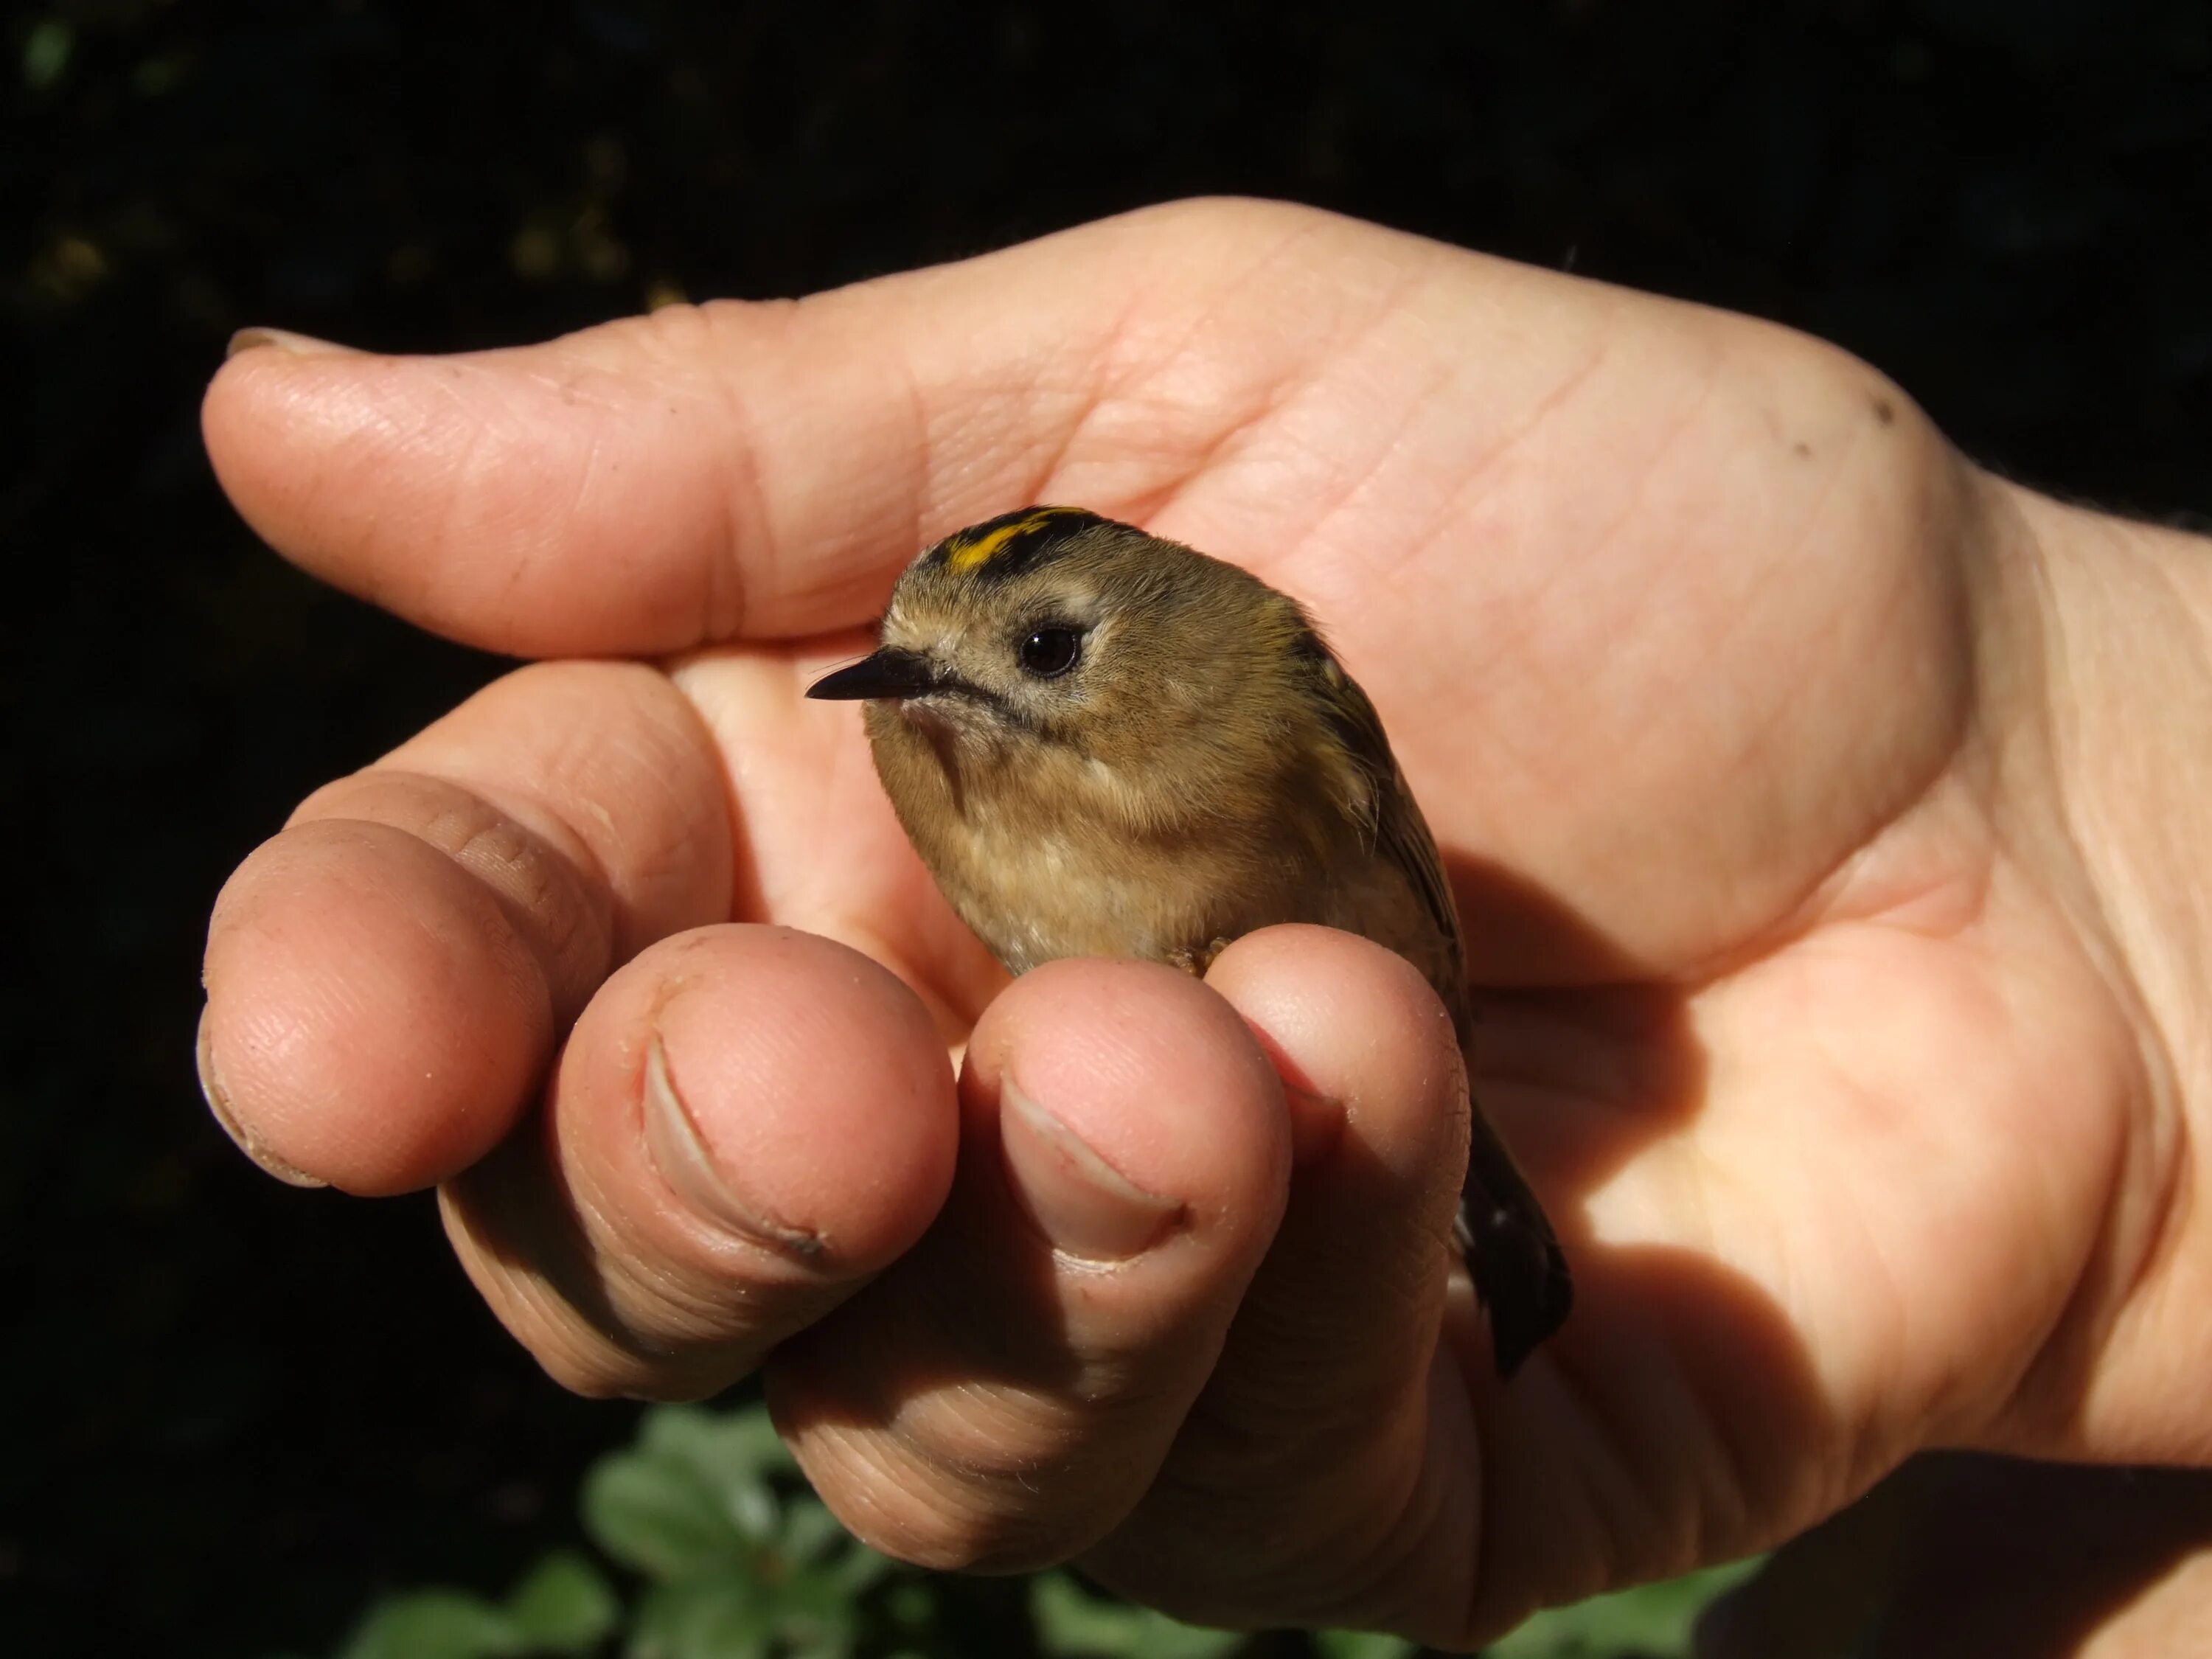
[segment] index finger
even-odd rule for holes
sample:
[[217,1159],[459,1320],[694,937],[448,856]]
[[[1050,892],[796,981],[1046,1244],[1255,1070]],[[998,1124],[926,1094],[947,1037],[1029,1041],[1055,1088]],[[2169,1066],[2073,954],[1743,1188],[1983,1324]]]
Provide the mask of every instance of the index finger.
[[696,712],[663,675],[634,665],[570,663],[529,666],[495,683],[376,765],[317,793],[227,883],[210,926],[199,1064],[210,1105],[233,1139],[273,1174],[370,1195],[408,1190],[446,1177],[480,1158],[532,1100],[555,1044],[609,972],[655,939],[730,917],[733,878],[732,834],[719,760]]

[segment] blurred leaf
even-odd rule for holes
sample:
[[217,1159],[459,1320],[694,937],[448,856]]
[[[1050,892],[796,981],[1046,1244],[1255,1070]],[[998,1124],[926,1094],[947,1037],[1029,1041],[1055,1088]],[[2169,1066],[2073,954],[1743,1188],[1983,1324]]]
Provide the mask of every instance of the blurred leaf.
[[854,1651],[861,1618],[858,1599],[893,1570],[893,1564],[858,1545],[816,1497],[798,1490],[799,1473],[758,1403],[727,1413],[673,1407],[647,1413],[635,1447],[604,1458],[587,1478],[584,1500],[586,1523],[607,1552],[657,1581],[640,1606],[629,1648],[640,1659],[745,1659],[756,1654],[785,1659],[838,1659]]
[[1719,1594],[1750,1576],[1760,1563],[1757,1559],[1598,1597],[1534,1615],[1506,1637],[1485,1650],[1491,1659],[1689,1659],[1691,1631],[1699,1612]]
[[744,1559],[746,1543],[716,1494],[696,1473],[635,1450],[612,1454],[594,1466],[586,1477],[580,1504],[584,1525],[596,1543],[611,1557],[649,1578],[665,1582],[683,1581],[733,1572]]
[[840,1659],[854,1651],[858,1634],[858,1608],[848,1593],[825,1573],[809,1573],[771,1589],[770,1626],[782,1651],[795,1659]]
[[529,1644],[521,1631],[506,1612],[478,1596],[448,1589],[426,1589],[387,1596],[376,1602],[340,1651],[340,1659],[484,1659],[526,1652]]
[[1204,1630],[1182,1624],[1160,1613],[1091,1595],[1069,1575],[1055,1572],[1033,1579],[1030,1602],[1042,1650],[1058,1659],[1209,1659],[1229,1653],[1245,1639],[1239,1632]]
[[820,1500],[810,1495],[801,1495],[787,1501],[776,1544],[781,1553],[793,1564],[805,1565],[823,1561],[835,1555],[861,1548]]
[[661,1407],[645,1415],[639,1449],[651,1458],[688,1470],[715,1494],[726,1514],[749,1540],[763,1541],[777,1531],[781,1511],[770,1482],[772,1477],[797,1478],[797,1465],[776,1434],[765,1406],[757,1403],[722,1414],[693,1407]]
[[49,19],[33,26],[26,39],[21,62],[21,77],[26,87],[33,91],[44,90],[54,85],[65,72],[75,45],[71,27],[59,20]]
[[1409,1659],[1419,1650],[1417,1644],[1401,1638],[1372,1632],[1328,1632],[1316,1633],[1312,1638],[1316,1651],[1324,1659]]
[[854,1540],[841,1557],[823,1570],[823,1577],[841,1586],[848,1595],[860,1596],[895,1574],[905,1574],[912,1582],[925,1583],[919,1568],[905,1567]]
[[640,1445],[656,1454],[673,1456],[730,1483],[763,1479],[771,1474],[794,1473],[797,1464],[778,1437],[765,1407],[757,1403],[721,1413],[695,1406],[660,1406],[644,1413],[640,1433]]
[[726,1578],[658,1586],[648,1591],[638,1612],[626,1650],[629,1659],[766,1659],[771,1651],[771,1632],[758,1585],[734,1575]]
[[545,1556],[510,1593],[505,1611],[532,1650],[568,1656],[588,1655],[616,1629],[621,1612],[619,1600],[602,1573],[580,1553],[563,1550]]
[[795,1479],[795,1465],[775,1433],[765,1409],[757,1406],[724,1414],[690,1407],[659,1407],[645,1415],[637,1443],[600,1460],[587,1477],[582,1496],[582,1518],[595,1540],[613,1558],[656,1580],[670,1582],[730,1572],[748,1559],[750,1550],[777,1542],[785,1525],[785,1507],[770,1482],[771,1475]]
[[902,1633],[917,1637],[934,1626],[939,1613],[940,1600],[932,1583],[917,1575],[891,1583],[884,1598],[884,1609],[892,1625]]

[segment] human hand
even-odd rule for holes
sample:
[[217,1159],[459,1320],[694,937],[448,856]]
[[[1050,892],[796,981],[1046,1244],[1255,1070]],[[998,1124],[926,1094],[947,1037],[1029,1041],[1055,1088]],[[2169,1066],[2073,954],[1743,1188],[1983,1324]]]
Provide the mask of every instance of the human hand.
[[[2166,550],[1979,475],[1864,365],[1780,329],[1510,265],[1295,209],[1200,203],[793,304],[673,309],[525,350],[410,361],[281,347],[234,357],[209,394],[210,452],[239,507],[288,557],[427,627],[550,663],[508,677],[372,769],[317,793],[227,886],[211,929],[203,1060],[233,1130],[267,1165],[373,1194],[440,1182],[450,1232],[494,1309],[561,1381],[590,1391],[702,1395],[757,1369],[808,1474],[848,1524],[890,1552],[943,1565],[1022,1565],[1070,1555],[1130,1595],[1206,1620],[1355,1624],[1468,1644],[1540,1605],[1759,1548],[1826,1516],[1917,1448],[1945,1443],[2104,1458],[2185,1455],[2204,1444],[2202,1238],[2187,1237],[2193,985],[2157,945],[2161,849],[2076,793],[2125,722],[2079,619],[2112,624],[2077,576],[2089,541],[2136,580]],[[1360,940],[1273,929],[1224,952],[1202,986],[1140,964],[1058,963],[1010,987],[937,896],[880,798],[852,711],[802,701],[921,544],[1028,500],[1077,501],[1242,562],[1307,602],[1378,706],[1458,884],[1482,1006],[1476,1090],[1544,1191],[1577,1269],[1576,1316],[1506,1389],[1443,1268],[1462,1126],[1450,1037],[1418,975]]]

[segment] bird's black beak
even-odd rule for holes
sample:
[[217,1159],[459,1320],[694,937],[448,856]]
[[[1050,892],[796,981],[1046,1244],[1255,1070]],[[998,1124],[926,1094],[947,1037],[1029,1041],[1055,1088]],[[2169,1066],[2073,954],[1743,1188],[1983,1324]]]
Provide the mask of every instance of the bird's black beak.
[[918,653],[887,646],[864,659],[831,673],[810,686],[805,694],[810,699],[848,700],[900,699],[921,695],[940,688],[940,683],[927,659]]

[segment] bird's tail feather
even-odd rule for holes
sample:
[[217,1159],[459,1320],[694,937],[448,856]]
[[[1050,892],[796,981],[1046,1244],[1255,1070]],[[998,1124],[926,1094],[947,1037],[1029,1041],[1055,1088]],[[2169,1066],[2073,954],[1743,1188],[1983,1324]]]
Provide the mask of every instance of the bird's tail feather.
[[1574,1293],[1568,1262],[1547,1216],[1510,1155],[1477,1107],[1473,1113],[1473,1145],[1454,1234],[1490,1322],[1495,1360],[1500,1376],[1510,1379],[1532,1351],[1560,1328],[1571,1310]]

